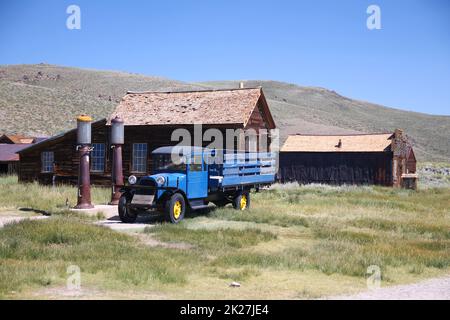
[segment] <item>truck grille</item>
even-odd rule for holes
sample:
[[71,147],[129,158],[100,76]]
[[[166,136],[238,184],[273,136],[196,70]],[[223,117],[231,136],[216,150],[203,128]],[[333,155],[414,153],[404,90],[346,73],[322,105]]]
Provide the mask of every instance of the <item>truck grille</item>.
[[[156,188],[156,182],[151,179],[141,179],[139,183],[139,185],[144,186],[155,186]],[[149,189],[143,189],[141,190],[137,189],[136,192],[136,194],[143,195],[154,195],[156,191],[155,189],[147,190]]]

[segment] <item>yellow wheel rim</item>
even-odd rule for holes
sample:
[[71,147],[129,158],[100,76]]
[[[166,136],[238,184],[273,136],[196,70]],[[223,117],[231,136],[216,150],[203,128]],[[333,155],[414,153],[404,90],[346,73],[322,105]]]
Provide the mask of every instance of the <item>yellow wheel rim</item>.
[[247,205],[247,199],[246,195],[242,195],[240,201],[240,210],[245,210]]
[[180,201],[176,201],[174,205],[173,212],[175,220],[176,218],[177,220],[180,216],[182,211],[182,205]]

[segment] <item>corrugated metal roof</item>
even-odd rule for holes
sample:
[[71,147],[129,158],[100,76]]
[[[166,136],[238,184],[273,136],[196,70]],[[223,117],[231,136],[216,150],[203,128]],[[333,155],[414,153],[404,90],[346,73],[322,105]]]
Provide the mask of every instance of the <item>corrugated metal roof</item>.
[[4,162],[15,161],[19,161],[19,155],[15,152],[17,152],[28,147],[32,145],[33,144],[25,144],[21,143],[23,144],[0,144],[0,161]]
[[119,116],[123,119],[126,125],[167,125],[174,124],[176,125],[200,123],[205,124],[246,124],[262,93],[261,88],[245,88],[243,89],[213,90],[181,92],[130,92],[125,95],[109,119]]
[[[36,140],[36,143],[29,145],[25,148],[21,149],[20,152],[25,151],[33,150],[34,148],[43,146],[56,140],[62,138],[68,134],[76,132],[77,128],[72,129],[53,136],[46,138],[39,138],[39,140]],[[106,124],[106,119],[104,118],[99,120],[92,122],[92,126],[103,123]]]
[[[392,133],[381,133],[379,134],[344,135],[289,135],[280,152],[379,152],[388,151],[391,144]],[[341,143],[339,148],[339,142]]]

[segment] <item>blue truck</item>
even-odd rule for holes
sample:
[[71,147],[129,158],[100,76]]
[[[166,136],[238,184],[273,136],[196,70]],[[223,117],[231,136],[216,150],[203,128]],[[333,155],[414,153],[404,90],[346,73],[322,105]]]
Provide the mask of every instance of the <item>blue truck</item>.
[[122,195],[119,201],[118,210],[121,221],[128,223],[134,222],[139,214],[157,211],[165,214],[165,219],[175,224],[182,220],[187,212],[206,208],[210,202],[220,207],[231,203],[236,210],[247,210],[250,206],[250,190],[257,190],[274,182],[276,170],[275,154],[271,152],[263,153],[230,152],[226,150],[221,150],[193,147],[172,146],[156,148],[152,153],[153,165],[153,174],[138,178],[132,175],[128,179],[128,184],[121,189]]

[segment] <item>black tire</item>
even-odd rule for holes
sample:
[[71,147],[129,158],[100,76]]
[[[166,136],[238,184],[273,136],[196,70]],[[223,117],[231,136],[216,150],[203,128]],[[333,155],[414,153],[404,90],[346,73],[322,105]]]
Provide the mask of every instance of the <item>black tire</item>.
[[118,205],[118,211],[120,219],[123,223],[134,223],[136,220],[138,215],[136,210],[131,209],[128,205],[130,202],[130,197],[125,194],[120,197]]
[[[237,210],[243,211],[249,209],[250,207],[250,195],[249,191],[238,191],[233,200],[233,208]],[[245,205],[243,207],[244,201],[245,203]]]
[[166,201],[165,206],[165,212],[166,220],[171,222],[175,224],[178,223],[183,220],[185,215],[186,209],[186,205],[184,197],[179,193],[175,193]]

